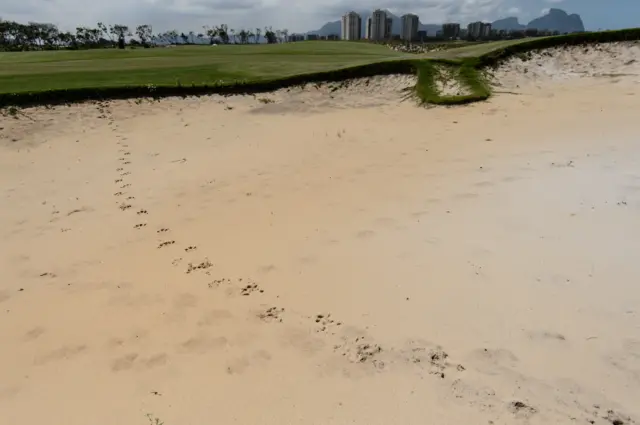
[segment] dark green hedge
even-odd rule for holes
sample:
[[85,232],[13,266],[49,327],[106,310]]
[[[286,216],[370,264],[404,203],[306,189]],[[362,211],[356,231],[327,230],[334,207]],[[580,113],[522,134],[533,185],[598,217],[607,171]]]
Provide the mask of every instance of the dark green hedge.
[[627,29],[610,31],[594,32],[575,33],[559,36],[536,38],[516,44],[492,51],[479,57],[476,61],[476,67],[494,66],[507,59],[515,55],[532,51],[563,46],[571,46],[601,43],[640,40],[640,28]]
[[24,107],[29,106],[62,104],[96,100],[127,99],[145,97],[196,96],[214,94],[226,95],[263,93],[311,83],[344,81],[350,79],[371,77],[377,75],[404,74],[415,74],[415,60],[397,60],[395,61],[386,61],[330,71],[298,75],[277,79],[216,85],[170,86],[134,86],[91,88],[61,89],[35,92],[5,93],[0,93],[0,108],[10,106]]

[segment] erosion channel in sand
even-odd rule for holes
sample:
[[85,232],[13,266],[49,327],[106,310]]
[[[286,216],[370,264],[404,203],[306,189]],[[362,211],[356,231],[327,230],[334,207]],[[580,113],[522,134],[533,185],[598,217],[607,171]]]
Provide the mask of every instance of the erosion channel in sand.
[[640,226],[640,147],[638,43],[544,51],[525,64],[515,58],[494,72],[497,94],[486,102],[455,108],[420,108],[406,91],[415,81],[404,75],[355,81],[343,89],[321,84],[254,96],[119,101],[20,110],[16,117],[2,116],[0,148],[1,226],[0,336],[0,416],[6,424],[144,425],[157,419],[166,424],[543,424],[554,423],[631,424],[640,420],[640,288]]

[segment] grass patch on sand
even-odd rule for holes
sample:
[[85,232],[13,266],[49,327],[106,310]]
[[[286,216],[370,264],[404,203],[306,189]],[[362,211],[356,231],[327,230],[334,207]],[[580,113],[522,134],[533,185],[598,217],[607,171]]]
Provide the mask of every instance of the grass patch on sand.
[[[24,52],[0,53],[0,107],[52,104],[93,100],[214,94],[241,94],[266,92],[307,83],[328,82],[390,74],[417,74],[416,95],[424,103],[439,105],[457,105],[486,100],[491,94],[482,69],[496,65],[512,56],[545,48],[640,39],[640,29],[620,30],[477,44],[453,49],[439,57],[399,53],[379,44],[319,41],[264,45],[192,46],[148,49]],[[437,66],[453,67],[465,94],[448,96],[439,92],[436,82]]]

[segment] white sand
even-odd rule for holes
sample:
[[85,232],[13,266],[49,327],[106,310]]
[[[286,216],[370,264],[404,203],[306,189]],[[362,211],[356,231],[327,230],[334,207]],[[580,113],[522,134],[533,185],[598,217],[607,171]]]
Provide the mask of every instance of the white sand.
[[514,57],[500,67],[495,74],[496,86],[511,89],[530,86],[541,87],[556,83],[563,84],[568,81],[583,77],[594,77],[614,80],[624,77],[631,82],[640,83],[640,41],[630,42],[548,49],[533,53],[530,59],[524,60],[518,57]]
[[0,126],[0,277],[0,422],[4,424],[147,425],[146,413],[168,425],[240,424],[608,424],[640,421],[640,263],[640,158],[637,77],[565,79],[563,86],[538,79],[532,87],[463,108],[420,108],[403,99],[406,79],[375,79],[374,89],[362,84],[331,98],[311,90],[240,98],[172,99],[154,103],[113,102],[106,106],[89,105],[27,110],[17,119],[3,117]]
[[469,88],[462,84],[458,75],[457,74],[457,68],[453,68],[446,66],[436,66],[435,89],[441,96],[462,96],[471,94]]

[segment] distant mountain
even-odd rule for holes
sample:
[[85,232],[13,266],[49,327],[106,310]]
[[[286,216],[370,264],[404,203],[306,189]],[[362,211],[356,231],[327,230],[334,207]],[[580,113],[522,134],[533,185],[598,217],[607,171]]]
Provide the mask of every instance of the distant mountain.
[[492,23],[492,29],[501,30],[516,30],[525,29],[527,25],[520,24],[517,17],[510,17],[506,18],[497,20]]
[[548,14],[533,20],[526,26],[529,28],[535,28],[541,30],[547,30],[558,31],[561,33],[569,32],[584,31],[585,29],[582,19],[578,14],[567,14],[564,10],[553,8],[549,10]]
[[498,20],[492,23],[492,28],[499,30],[521,30],[527,28],[534,28],[540,30],[544,30],[559,31],[560,33],[580,31],[584,31],[584,25],[580,16],[576,14],[569,15],[564,10],[552,8],[545,16],[534,19],[526,25],[520,24],[517,17],[511,17]]
[[[527,28],[535,28],[541,30],[559,31],[560,33],[580,31],[584,31],[584,25],[581,18],[578,14],[567,14],[564,10],[553,8],[545,15],[533,20],[526,25],[519,23],[518,17],[509,17],[492,22],[492,28],[499,30],[519,30]],[[315,34],[321,36],[326,36],[334,34],[339,35],[341,32],[341,20],[325,23],[320,29],[313,31],[309,31],[308,34]],[[387,11],[387,17],[392,18],[392,34],[401,34],[401,18]],[[419,30],[427,31],[427,36],[435,36],[437,31],[441,30],[442,26],[435,24],[421,24]],[[358,12],[362,19],[362,37],[364,37],[366,28],[366,19],[371,15],[371,11]]]
[[[341,35],[341,20],[325,23],[320,29],[308,32],[307,34],[315,34],[321,36],[326,36],[334,34]],[[402,25],[401,18],[388,11],[386,11],[388,17],[392,19],[392,34],[400,34]],[[435,24],[424,24],[420,23],[419,30],[427,31],[428,36],[434,36],[437,31],[441,30],[442,26]],[[366,19],[371,16],[372,11],[365,11],[357,13],[362,17],[362,32],[361,36],[364,37],[366,29]]]

